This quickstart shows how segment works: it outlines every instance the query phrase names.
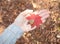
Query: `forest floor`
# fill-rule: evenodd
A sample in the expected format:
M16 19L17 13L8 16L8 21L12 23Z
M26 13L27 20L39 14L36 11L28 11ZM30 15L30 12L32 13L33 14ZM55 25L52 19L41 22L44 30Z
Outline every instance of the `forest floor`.
M50 16L45 23L40 26L40 28L34 30L29 32L25 33L24 34L22 37L17 40L16 44L60 44L60 37L57 36L60 36L60 0L0 0L0 31L2 31L3 30L11 24L12 24L15 19L19 14L21 12L27 9L33 9L34 11L40 9L49 9L50 11ZM32 2L36 4L36 8L31 2L34 1Z

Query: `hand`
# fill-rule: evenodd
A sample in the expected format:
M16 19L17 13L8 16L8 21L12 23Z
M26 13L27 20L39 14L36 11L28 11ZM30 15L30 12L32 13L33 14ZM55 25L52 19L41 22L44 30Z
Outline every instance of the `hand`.
M36 28L36 27L35 25L32 29L31 26L32 25L28 24L28 19L27 21L26 16L28 16L33 13L37 14L36 13L36 12L40 15L38 16L41 16L41 19L43 23L47 20L45 19L49 17L49 13L50 13L48 10L44 9L43 10L33 12L33 10L26 10L19 14L17 18L15 19L14 24L21 27L23 31L28 32L26 31L30 31Z
M47 9L43 9L43 10L36 11L31 14L28 16L27 15L27 19L28 19L30 24L31 24L32 27L37 26L35 27L39 28L41 24L45 22L46 18L50 17L49 16L49 11Z
M36 28L36 26L32 28L31 29L31 25L29 23L28 25L28 20L26 18L27 15L32 13L34 11L32 10L28 10L28 9L24 11L19 14L15 20L13 24L17 25L18 26L24 31L26 32L32 30Z
M43 24L46 20L50 15L49 16L50 12L50 11L46 9L44 9L39 12L40 15L39 16L43 17L41 19Z
M41 18L43 24L46 20L50 15L49 16L50 11L46 9L44 9L42 10L33 12L36 14L38 13L38 14Z

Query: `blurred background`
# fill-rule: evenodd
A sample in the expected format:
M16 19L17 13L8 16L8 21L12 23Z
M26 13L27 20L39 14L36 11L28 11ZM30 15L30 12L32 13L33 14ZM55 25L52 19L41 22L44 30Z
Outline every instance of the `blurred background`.
M50 13L50 17L47 19L45 23L40 26L40 27L32 31L26 33L25 32L23 36L16 41L16 44L60 44L60 0L0 0L0 32L1 32L7 27L11 24L12 24L15 19L19 14L21 12L27 9L33 9L34 11L37 10L45 9L49 9Z

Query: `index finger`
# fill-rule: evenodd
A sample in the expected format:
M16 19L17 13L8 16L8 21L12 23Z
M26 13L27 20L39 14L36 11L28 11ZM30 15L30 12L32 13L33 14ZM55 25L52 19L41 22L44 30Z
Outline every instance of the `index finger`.
M33 10L28 9L24 11L19 14L25 16L33 12Z

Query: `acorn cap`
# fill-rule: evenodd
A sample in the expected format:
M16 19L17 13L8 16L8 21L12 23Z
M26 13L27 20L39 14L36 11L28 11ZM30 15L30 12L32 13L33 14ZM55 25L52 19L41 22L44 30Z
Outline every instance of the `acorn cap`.
M28 21L30 22L28 23L33 24L34 22L34 20L32 19Z

